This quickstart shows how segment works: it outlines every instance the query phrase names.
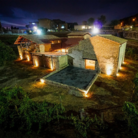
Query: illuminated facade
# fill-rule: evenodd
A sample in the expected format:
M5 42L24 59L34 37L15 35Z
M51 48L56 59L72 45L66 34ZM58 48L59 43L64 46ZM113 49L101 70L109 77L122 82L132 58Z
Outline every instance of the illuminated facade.
M75 67L86 68L86 69L88 68L94 70L99 70L103 73L110 75L116 76L120 68L124 61L125 55L126 46L127 40L117 37L110 35L98 35L93 37L92 37L89 39L85 39L87 40L80 41L79 45L76 46L71 48L68 50L68 54L73 57L73 64Z

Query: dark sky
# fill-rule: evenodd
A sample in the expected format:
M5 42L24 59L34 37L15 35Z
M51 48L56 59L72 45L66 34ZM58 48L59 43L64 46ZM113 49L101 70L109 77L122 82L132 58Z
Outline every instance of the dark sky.
M0 19L2 23L2 25L24 26L30 22L37 21L37 19L42 18L56 19L58 18L67 22L78 22L78 24L82 24L82 21L86 20L91 17L98 18L101 14L106 15L107 21L109 22L114 19L118 19L133 15L134 14L138 13L138 0L0 0Z

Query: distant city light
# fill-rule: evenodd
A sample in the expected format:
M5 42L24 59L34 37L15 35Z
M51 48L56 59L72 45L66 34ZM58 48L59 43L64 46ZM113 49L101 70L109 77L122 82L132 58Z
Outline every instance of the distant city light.
M95 34L99 33L99 29L94 26L93 31L94 35Z
M37 26L35 26L32 28L36 31L37 30Z
M64 29L65 28L62 24L61 28Z
M41 35L42 32L40 32L42 31L38 29L37 32L38 35Z

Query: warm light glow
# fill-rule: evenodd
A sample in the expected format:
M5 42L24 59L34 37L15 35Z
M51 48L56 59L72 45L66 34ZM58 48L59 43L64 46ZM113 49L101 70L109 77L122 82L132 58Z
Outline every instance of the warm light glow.
M116 76L119 76L119 73L117 73Z
M21 54L20 57L21 61L23 58Z
M82 26L82 29L85 29L85 26Z
M53 70L53 65L51 60L51 70Z
M88 27L91 28L91 26Z
M44 83L45 82L44 79L40 79L41 83Z
M85 62L85 68L88 69L95 70L95 60L90 60L86 59Z
M60 43L60 41L57 42Z
M135 21L135 18L133 18L133 21Z
M52 44L54 44L54 41L52 41Z
M88 94L85 93L84 97L85 95L85 97L89 97Z
M27 56L27 60L30 61L30 58L28 54Z
M111 69L108 69L107 71L107 75L111 75Z
M65 49L60 50L65 53Z
M123 67L120 67L120 71L122 68Z
M38 67L38 63L36 59L35 62L36 67Z

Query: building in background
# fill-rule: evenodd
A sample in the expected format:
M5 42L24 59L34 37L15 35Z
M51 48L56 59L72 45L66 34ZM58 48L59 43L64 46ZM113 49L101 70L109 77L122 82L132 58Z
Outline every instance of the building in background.
M74 30L88 30L93 28L93 26L85 25L74 25Z
M55 19L51 20L46 18L42 19L39 19L39 27L45 28L49 30L46 30L49 32L58 30L57 31L63 30L67 30L68 28L68 24L66 22L59 19Z
M122 27L126 25L136 27L138 26L138 14L134 14L136 15L131 16L121 19L120 18L121 25Z
M79 24L75 22L73 23L68 23L68 30L74 31L72 30L74 30L74 26Z
M54 22L55 21L45 18L41 19L38 19L39 27L45 28L48 29L55 29L56 26Z

